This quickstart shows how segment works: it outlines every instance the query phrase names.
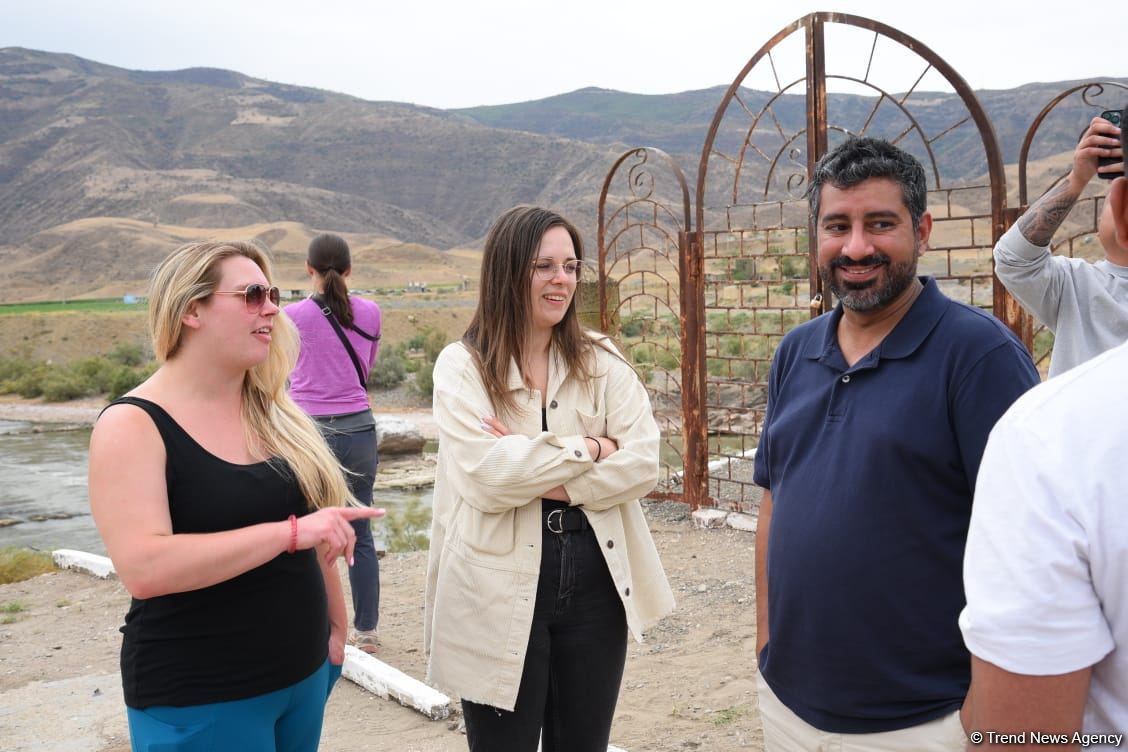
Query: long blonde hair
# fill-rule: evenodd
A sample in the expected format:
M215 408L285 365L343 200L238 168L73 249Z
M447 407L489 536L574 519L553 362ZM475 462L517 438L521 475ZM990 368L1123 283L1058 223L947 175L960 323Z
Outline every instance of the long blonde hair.
M243 381L241 407L245 437L249 447L260 447L269 459L283 459L296 478L311 509L356 503L345 482L344 472L313 422L293 401L287 390L287 380L297 361L300 339L295 326L285 315L275 317L267 360L247 370ZM219 281L219 265L227 258L243 256L258 265L268 280L272 279L270 260L265 251L252 242L192 242L177 248L157 267L150 284L148 318L154 353L161 363L177 356L183 336L183 318L192 302L206 299L215 291Z

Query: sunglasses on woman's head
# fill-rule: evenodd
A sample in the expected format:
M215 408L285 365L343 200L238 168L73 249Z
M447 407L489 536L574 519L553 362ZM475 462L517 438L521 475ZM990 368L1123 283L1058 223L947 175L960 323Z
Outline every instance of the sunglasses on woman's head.
M267 286L256 283L247 286L244 290L228 291L214 291L213 294L222 295L244 295L247 312L252 313L260 313L267 299L275 306L279 306L280 296L280 289L276 286Z

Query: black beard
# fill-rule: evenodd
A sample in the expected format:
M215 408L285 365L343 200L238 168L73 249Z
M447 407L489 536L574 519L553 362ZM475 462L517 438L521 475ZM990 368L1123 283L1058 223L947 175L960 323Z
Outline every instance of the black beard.
M915 252L909 262L895 263L885 254L875 253L864 259L856 261L840 255L827 264L819 267L819 271L824 287L828 289L842 302L843 306L857 312L867 312L881 309L897 298L912 282L916 276L918 256ZM856 283L845 282L840 284L833 272L839 267L869 266L881 263L887 267L884 283L876 284L871 281Z

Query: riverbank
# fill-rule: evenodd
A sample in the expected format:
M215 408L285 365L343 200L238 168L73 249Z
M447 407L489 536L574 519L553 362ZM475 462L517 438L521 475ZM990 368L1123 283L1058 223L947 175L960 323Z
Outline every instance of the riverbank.
M28 399L12 395L0 395L0 420L16 421L57 426L68 425L92 425L108 402L103 398L87 398L66 402L48 402L40 398ZM410 404L402 405L407 401L391 398L389 393L374 396L371 400L374 412L406 418L418 426L425 439L436 441L438 434L430 408Z
M692 527L684 504L647 503L647 517L678 602L677 610L653 629L642 644L631 643L611 743L632 752L762 750L754 680L754 535L730 529L703 530ZM0 628L0 723L8 752L49 749L76 752L127 752L129 747L118 670L121 622L130 599L120 584L66 571L0 587L0 609L11 611ZM329 701L322 750L376 749L409 752L464 752L467 742L458 729L458 718L436 722L342 681ZM389 554L381 563L381 659L419 679L425 675L422 649L422 608L426 553Z
M0 395L0 420L16 421L41 424L54 424L92 425L107 402L102 398L86 398L67 402L53 403L38 399L27 399L12 395Z

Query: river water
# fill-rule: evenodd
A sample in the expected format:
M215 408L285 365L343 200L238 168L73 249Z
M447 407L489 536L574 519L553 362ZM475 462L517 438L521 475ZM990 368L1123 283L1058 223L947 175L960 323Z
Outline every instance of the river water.
M28 424L0 420L0 519L19 520L19 524L0 527L0 546L19 546L40 549L71 548L104 554L104 548L90 516L86 486L86 468L90 429L30 433ZM36 515L57 516L66 518L36 521Z
M60 548L69 548L105 555L105 550L90 515L86 481L90 429L33 432L30 424L0 420L0 520L15 520L19 523L0 527L0 547L16 546L48 551ZM418 499L429 507L431 501L431 488L417 491L378 491L376 503L390 510Z

